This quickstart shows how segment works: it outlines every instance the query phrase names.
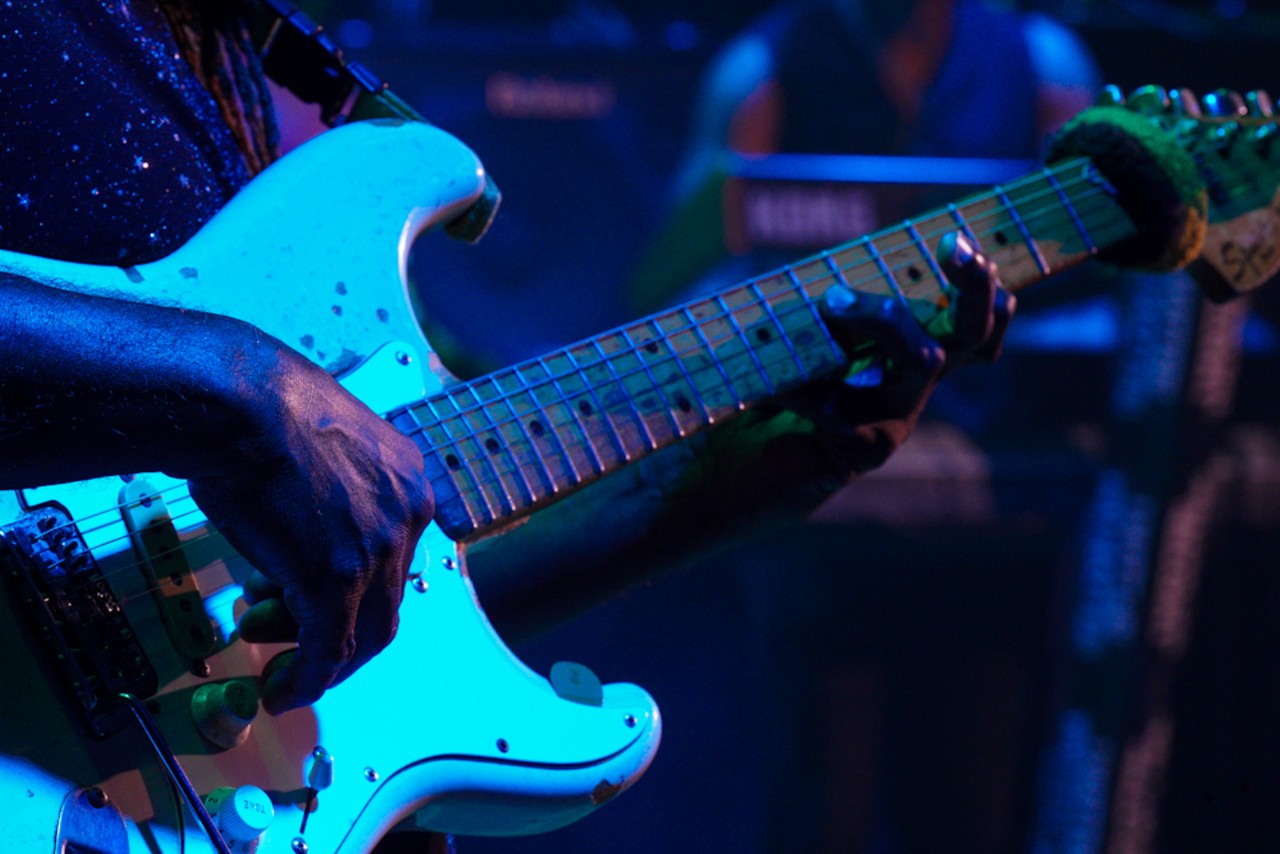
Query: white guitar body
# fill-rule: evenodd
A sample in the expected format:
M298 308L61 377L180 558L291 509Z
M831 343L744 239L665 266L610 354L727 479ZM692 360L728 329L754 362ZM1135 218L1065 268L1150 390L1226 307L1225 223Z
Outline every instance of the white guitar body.
M254 681L281 646L244 644L233 634L239 588L248 566L207 525L179 482L155 474L0 493L0 523L8 524L53 501L73 517L160 678L150 710L198 793L251 784L270 795L276 815L256 848L264 854L368 851L388 828L416 811L419 825L466 834L518 835L552 829L579 818L627 787L645 770L658 746L661 719L651 697L633 684L605 685L602 704L575 698L525 667L496 636L474 598L461 550L433 525L424 538L401 612L400 634L387 650L313 706L274 718L260 713L243 745L222 749L203 739L192 720L191 695L200 686L232 679ZM0 252L0 269L61 286L231 315L257 325L324 366L378 412L416 400L451 382L426 342L407 299L405 265L408 249L419 232L454 219L481 196L486 176L474 155L450 135L425 125L367 121L332 130L302 147L259 176L181 250L157 262L126 270L71 264ZM0 646L9 662L0 709L0 839L8 850L60 852L76 833L96 837L97 851L211 851L195 819L183 809L138 726L94 739L50 671L47 645L29 630L7 581L0 592L11 613L0 614ZM174 648L120 510L125 486L163 495L202 595L204 615L219 639L202 667ZM334 777L303 825L307 759L318 745L334 757ZM99 787L110 799L108 808L84 807L84 787Z

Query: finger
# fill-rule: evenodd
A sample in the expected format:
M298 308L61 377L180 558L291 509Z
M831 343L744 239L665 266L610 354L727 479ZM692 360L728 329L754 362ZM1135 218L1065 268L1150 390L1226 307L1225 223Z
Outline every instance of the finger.
M326 598L339 600L337 608L328 607L324 610L307 606L315 601L310 597L304 605L286 591L286 604L295 617L309 613L314 615L312 620L299 619L298 650L285 666L270 675L263 687L262 700L264 709L274 715L316 702L335 681L355 656L357 646L354 622L341 601L341 595Z
M384 588L369 589L362 598L356 625L356 653L332 684L339 684L389 645L399 630L399 608L403 598L407 575L389 577ZM406 564L413 559L411 552L406 558Z
M950 353L966 356L981 348L993 336L993 306L998 288L998 281L994 264L977 250L969 239L961 233L951 232L944 236L939 245L939 258L944 275L956 289L957 298L954 316L955 330L945 343ZM953 365L963 360L953 359Z
M889 296L859 292L838 285L828 289L819 309L836 336L855 348L868 343L874 344L874 352L891 366L889 379L908 376L931 375L941 368L943 356L941 349L920 325L908 307L901 300Z
M993 327L990 335L986 342L974 353L973 358L986 362L996 361L1001 352L1006 332L1016 310L1017 300L1015 296L1002 288L998 288L993 309Z
M297 622L287 609L281 597L265 598L254 604L241 615L238 625L238 629L241 639L253 643L272 643L289 642L296 643L298 639L299 627Z
M270 599L277 599L282 596L283 588L268 578L258 570L254 568L244 582L242 595L245 601L251 605Z

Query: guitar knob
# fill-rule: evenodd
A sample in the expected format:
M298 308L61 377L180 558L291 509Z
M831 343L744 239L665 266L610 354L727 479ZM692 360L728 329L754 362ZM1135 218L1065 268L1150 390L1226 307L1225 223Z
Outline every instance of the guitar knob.
M1248 111L1244 98L1237 92L1232 90L1220 89L1205 95L1203 102L1204 114L1217 117L1238 117L1247 115Z
M248 737L252 723L258 711L258 699L256 690L247 683L239 680L232 680L228 682L202 685L193 693L191 711L197 728L206 739L217 746L229 749L242 744Z
M1249 115L1255 117L1271 117L1274 113L1274 107L1272 99L1265 90L1256 90L1250 92L1245 96Z
M1127 100L1127 106L1132 110L1147 115L1158 115L1166 112L1171 104L1167 91L1162 87L1154 85L1145 85L1132 92Z
M274 807L268 795L261 789L252 785L245 785L238 788L222 787L211 792L205 799L205 805L211 814L229 850L236 854L252 854L257 850L259 838L269 827L274 817Z

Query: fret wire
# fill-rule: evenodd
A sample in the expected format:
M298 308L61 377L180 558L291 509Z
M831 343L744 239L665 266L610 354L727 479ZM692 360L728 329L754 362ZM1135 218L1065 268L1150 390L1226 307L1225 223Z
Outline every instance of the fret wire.
M908 219L905 223L905 228L918 250L925 259L940 287L947 281L936 258L926 245L925 241L918 231L914 222Z
M703 414L702 419L705 423L710 424L714 422L712 415L704 400L699 388L682 357L677 351L670 337L660 327L655 320L648 321L656 332L658 339L662 341L668 353L689 387ZM690 331L687 327L678 331Z
M534 393L534 387L517 367L512 373L518 380L534 411L534 421L545 426L542 433L535 437L523 424L521 430L535 450L535 454L542 460L541 452L537 450L537 438L548 435L558 448L557 454L564 462L566 469L575 485L581 481L582 477L562 441L552 419ZM553 493L558 490L559 486L550 475L544 460L543 469L548 472Z
M870 279L860 279L852 283L844 276L844 269L854 269L851 267L842 269L835 264L830 252L822 253L822 259L831 271L830 275L839 279L842 283L852 288L856 288L861 283ZM700 339L704 341L707 347L714 349L714 342L710 339L706 337L705 330L702 324L694 320L688 320L685 325L675 330L671 333L664 333L664 335L674 334L685 331L696 332ZM552 383L557 381L557 388L562 398L566 400L563 389L558 386L558 378L554 376L550 369L545 366L545 360L542 360ZM632 374L619 374L616 369L611 371L611 377L616 377L624 379ZM681 353L673 349L671 352L677 356L681 356L690 354L697 351L692 350ZM725 336L725 340L730 340L741 337L740 333ZM883 259L881 259L880 271L882 275L884 270L889 269L887 265L883 265ZM681 310L681 313L688 317L690 316L687 310ZM895 252L905 248L905 245L893 249ZM857 263L861 264L868 263L869 259L865 259ZM682 361L679 363L682 369L686 367ZM971 232L966 223L965 230ZM919 235L918 229L914 229L916 235ZM697 382L692 383L696 388ZM675 313L669 312L668 316ZM668 341L668 347L670 347L670 342ZM806 283L801 283L802 287ZM579 368L577 373L581 372Z
M1088 233L1076 209L1069 199L1064 188L1050 169L1046 168L1043 173L1067 210L1076 229L1090 254L1096 254L1098 249Z
M690 330L694 331L711 361L724 380L731 397L735 403L735 409L740 410L744 408L744 401L731 381L720 359L718 359L705 330L693 315L691 305L686 305L679 309L690 323ZM703 300L709 304L711 300Z
M801 300L796 306L781 312L774 312L780 321L781 328L785 328L785 318L804 313L812 319L812 303L808 300ZM793 357L789 354L771 362L763 362L759 363L761 367L753 365L754 370L744 371L738 378L754 377L758 371L763 370L767 372L777 365L793 361ZM694 349L683 351L672 350L673 355L670 359L680 364L683 357L695 352L702 351L704 347L700 346ZM738 340L738 335L730 333L723 336L724 341ZM695 325L690 325L679 331L692 331L700 328ZM631 375L639 375L638 369L630 374L613 374L619 378ZM726 380L731 384L736 377L725 374ZM837 346L832 338L832 346ZM820 317L816 322L821 325ZM493 422L500 425L505 422ZM704 339L711 342L715 339Z
M605 353L598 338L593 338L590 342L613 381L627 402L626 411L619 413L638 424L641 438L651 451L659 446L646 421L640 414L634 402L630 400L630 396L622 377L615 368L609 355ZM612 414L617 414L622 407L609 409ZM628 451L625 457L629 461L633 455ZM617 335L616 331L608 334Z
M996 186L996 195L1008 211L1015 225L1041 273L1045 276L1049 275L1050 271L1038 246L1030 234L1024 222L1007 194L1002 187Z
M470 480L483 503L483 508L488 517L487 522L496 520L498 516L481 486L481 481L471 465L471 461L462 446L453 436L447 425L440 415L433 401L429 398L426 402L428 408L436 422L441 428L449 442L449 446L455 453L450 456L459 461L459 465L464 468ZM447 458L441 458L444 465L449 467Z
M844 269L854 269L851 267L842 269L835 264L831 251L823 252L821 256L831 271L831 275L837 277L845 285L854 288L866 279L861 279L851 284L843 274ZM973 238L976 243L981 243L958 210L954 210L953 214L964 232ZM859 260L858 264L863 264L871 260L877 261L882 275L888 272L892 278L891 273L893 269L904 269L904 267L894 268L889 268L881 258ZM701 335L704 331L697 321L692 321L685 327L675 331L696 331ZM1042 212L1038 211L1024 218L1028 220L1035 216L1039 216ZM906 244L892 248L893 253L904 248ZM984 218L994 218L999 214L984 214ZM929 237L936 237L946 232L940 232ZM689 315L687 309L680 309L687 316ZM926 259L932 258L926 251ZM918 229L914 232L919 235Z
M467 439L477 450L477 461L481 461L494 473L495 483L500 490L500 498L504 501L509 513L514 513L518 508L516 500L503 477L503 470L499 467L495 457L502 449L503 442L498 442L498 451L490 451L480 435L481 431L474 428L464 415L462 423L471 432ZM478 387L481 382L492 382L486 377L453 390L455 394L466 392L476 400L476 404L468 413L476 415L477 409L486 424L492 424L492 419L487 409L486 402L479 394ZM523 475L519 479L523 481Z
M764 382L767 389L767 395L775 394L775 388L772 380L764 369L744 330L738 322L736 317L729 308L722 294L715 294L711 298L719 307L724 317L736 332L736 339L742 343L750 359L754 363Z
M742 407L742 398L730 381L725 366L715 353L715 342L707 334L702 322L693 317L691 305L671 311L668 316L679 316L684 324L671 332L667 340L669 350L682 371L689 379L691 385L700 399L699 382L693 374L713 375L715 384L725 389L731 402L730 408L738 412ZM708 363L692 373L685 361L701 353ZM674 338L682 334L688 334L693 343L691 347L682 351L675 346ZM708 418L708 423L714 420L709 407L703 402ZM709 309L711 303L704 301Z
M588 429L579 417L579 413L566 394L558 376L548 366L544 357L540 357L536 360L550 379L550 383L573 423L582 436L590 458L594 463L597 474L602 474L607 470L604 462L591 439ZM557 440L567 451L568 447L557 434ZM556 432L554 424L548 419L552 432Z
M801 294L805 297L804 304L792 310L796 312L804 311L812 322L821 332L827 347L844 358L848 358L843 348L836 339L826 323L822 318L818 302L819 296L810 297L804 287L793 273L792 278L794 283L800 290Z
M850 290L854 289L847 279L845 275L845 270L836 263L831 250L827 250L820 254L830 271L827 277L833 277L840 284ZM807 286L813 282L806 282L802 284L808 296ZM817 299L816 293L812 298Z
M388 415L386 419L403 434L411 438L423 453L424 466L438 470L438 475L428 478L437 501L437 506L448 503L454 497L461 499L461 504L472 524L478 524L478 520L472 508L465 498L463 488L454 471L450 470L441 457L438 449L431 444L428 437L428 428L419 417L417 409L422 407L420 403L403 407ZM395 422L403 417L413 424L413 432L408 432ZM423 444L419 444L414 437L423 435Z
M788 356L784 356L777 359L778 363L786 362L790 360ZM742 375L744 377L748 377L753 375L749 368L748 371L744 371ZM490 484L490 481L484 481L483 484ZM601 472L602 475L608 472Z
M682 331L693 331L697 333L697 338L704 343L695 350L686 351L684 355L701 350L714 351L714 341L707 337L705 329L701 323L693 319L688 307L679 310L683 316L688 319L688 325L671 333L675 334ZM741 409L744 404L733 389L733 379L725 372L722 364L718 360L712 359L713 364L719 371L726 382L726 387L738 401L738 405ZM813 303L809 300L802 300L798 306L788 310L784 313L773 311L780 318L803 311L813 312ZM726 334L723 339L727 341L741 338L740 326L736 324L730 324L736 327L735 334ZM670 342L667 343L677 362L683 369L684 365L680 360L682 355L680 351L670 347ZM838 273L839 269L828 255L825 259L827 266L834 269ZM754 375L749 372L743 372L742 377L748 377ZM994 215L984 215L984 218L994 218ZM1036 215L1040 215L1044 212L1037 210ZM616 371L611 371L615 376L619 376ZM857 264L865 264L865 259Z
M713 364L725 381L725 386L735 400L739 409L743 407L743 402L734 387L733 380L724 370L723 366L714 357L714 347L711 339L707 338L706 331L700 322L693 320L689 306L678 309L684 317L688 319L688 324L684 330L696 332L697 337L703 342L703 346L697 349L702 349L706 350L713 356L712 360ZM822 255L827 267L831 269L834 274L847 282L841 269L835 263L829 251ZM969 225L959 211L953 204L952 209L953 214L962 227L968 234L972 235L973 233ZM602 463L594 446L590 441L590 431L583 429L583 438L587 440L585 443L591 451L591 455ZM548 368L547 373L553 377L553 383L562 401L567 405L568 401L562 387L555 378L553 373ZM678 353L672 347L672 352L676 354L676 361L682 371L692 379ZM736 337L742 339L741 326L736 323L736 319L730 313L731 325L735 327L738 333ZM574 411L575 407L569 405L568 408L573 419L578 423L578 416ZM588 395L599 405L599 400L591 390L588 383ZM581 374L582 370L580 366L577 365L576 360L569 355L570 360L576 367L577 373ZM882 258L876 258L882 271L888 268L884 263ZM473 481L479 482L473 470L469 469L468 472ZM616 377L620 377L614 369L612 365L609 365L610 373ZM993 219L995 214L984 214L983 219ZM691 382L691 387L697 392L698 387L696 382ZM705 411L706 406L699 393L698 397ZM731 340L736 336L726 335L725 340ZM855 263L859 265L866 263L864 259ZM482 494L482 498L485 498L487 505L487 497ZM1101 194L1102 190L1097 190L1096 193ZM1086 181L1082 180L1075 183L1083 183ZM812 306L804 306L810 310ZM1037 215L1040 215L1041 211L1037 211ZM745 374L742 376L750 376L750 374ZM1028 216L1028 220L1032 217Z
M510 462L513 469L509 473L515 474L517 479L516 486L521 487L527 495L529 504L536 502L537 496L532 484L524 471L524 466L516 459L511 443L507 441L494 417L490 407L494 402L504 401L505 395L497 385L496 378L491 376L471 384L472 392L479 401L479 408L484 417L485 421L496 435L480 444L488 452L494 468L498 469L496 458L501 452ZM507 501L513 512L519 509L516 504L517 498L524 504L523 496L513 496L501 477L503 472L499 469L498 477ZM486 400L478 394L479 382L486 382L499 394L492 400ZM490 449L487 443L491 440L498 446L497 450Z
M748 286L759 300L764 308L766 315L774 325L789 354L797 367L802 378L806 381L810 378L808 368L795 348L790 336L787 332L774 306L765 298L756 281L752 281ZM809 298L801 292L801 303L807 306L811 304ZM788 270L787 276L792 278L795 274ZM821 327L825 329L825 324L820 323Z
M982 245L976 236L972 231L968 223L955 203L947 204L947 209L960 227L963 232L973 244L976 249L982 252Z
M870 257L879 269L883 278L887 279L897 299L905 304L906 298L897 281L871 237L866 237L862 241Z
M523 390L513 393L505 392L494 382L501 394L500 399L511 414L509 419L516 427L522 439L518 439L517 443L522 441L527 443L547 485L548 489L553 493L559 489L556 477L552 474L536 443L526 428L522 415L516 408L515 401L518 394L525 394L537 414L541 414L536 401L524 386L524 380L515 369L509 369L502 374L512 376L521 386ZM538 499L536 493L532 488L532 484L528 484L530 487L530 501L535 504ZM528 483L528 477L521 476ZM501 427L497 432L502 435ZM572 471L571 464L568 469Z
M628 462L631 458L631 454L626 447L621 435L613 426L607 416L608 411L598 396L584 369L570 349L563 350L573 367L576 374L583 382L586 394L594 404L594 414L598 416L598 421L606 431L607 437L612 439L623 460ZM581 414L588 417L586 412Z
M675 417L672 411L671 403L665 391L653 373L651 367L627 329L621 329L621 335L638 360L642 370L665 406L663 407L670 422L675 436L683 437L685 433L683 427Z

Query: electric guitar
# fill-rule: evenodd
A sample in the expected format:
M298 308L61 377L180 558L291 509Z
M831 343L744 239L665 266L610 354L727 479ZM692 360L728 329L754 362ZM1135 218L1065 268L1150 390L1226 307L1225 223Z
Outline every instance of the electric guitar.
M1018 180L744 283L470 382L448 376L422 332L406 294L406 252L419 233L438 226L476 231L486 218L487 178L475 155L446 133L421 123L357 122L325 133L263 172L181 250L155 263L120 270L0 253L0 268L51 284L228 314L260 326L321 365L420 445L437 503L436 518L420 545L395 642L313 706L274 718L257 714L255 681L282 645L246 645L234 629L246 564L209 525L179 480L147 473L0 494L0 645L9 661L0 708L0 837L15 850L188 851L365 852L394 824L415 813L418 825L467 834L522 834L552 829L585 815L634 783L659 746L661 718L652 698L633 684L601 685L584 666L563 662L546 677L526 669L491 630L466 578L465 545L652 452L796 387L873 362L875 354L839 346L819 318L816 301L834 283L901 298L931 334L949 332L951 295L933 255L943 234L961 229L998 262L1005 285L1014 292L1096 255L1173 268L1198 258L1216 296L1256 288L1280 267L1273 238L1280 173L1270 164L1275 128L1264 105L1203 117L1188 96L1153 90L1085 112L1063 134L1055 163Z

